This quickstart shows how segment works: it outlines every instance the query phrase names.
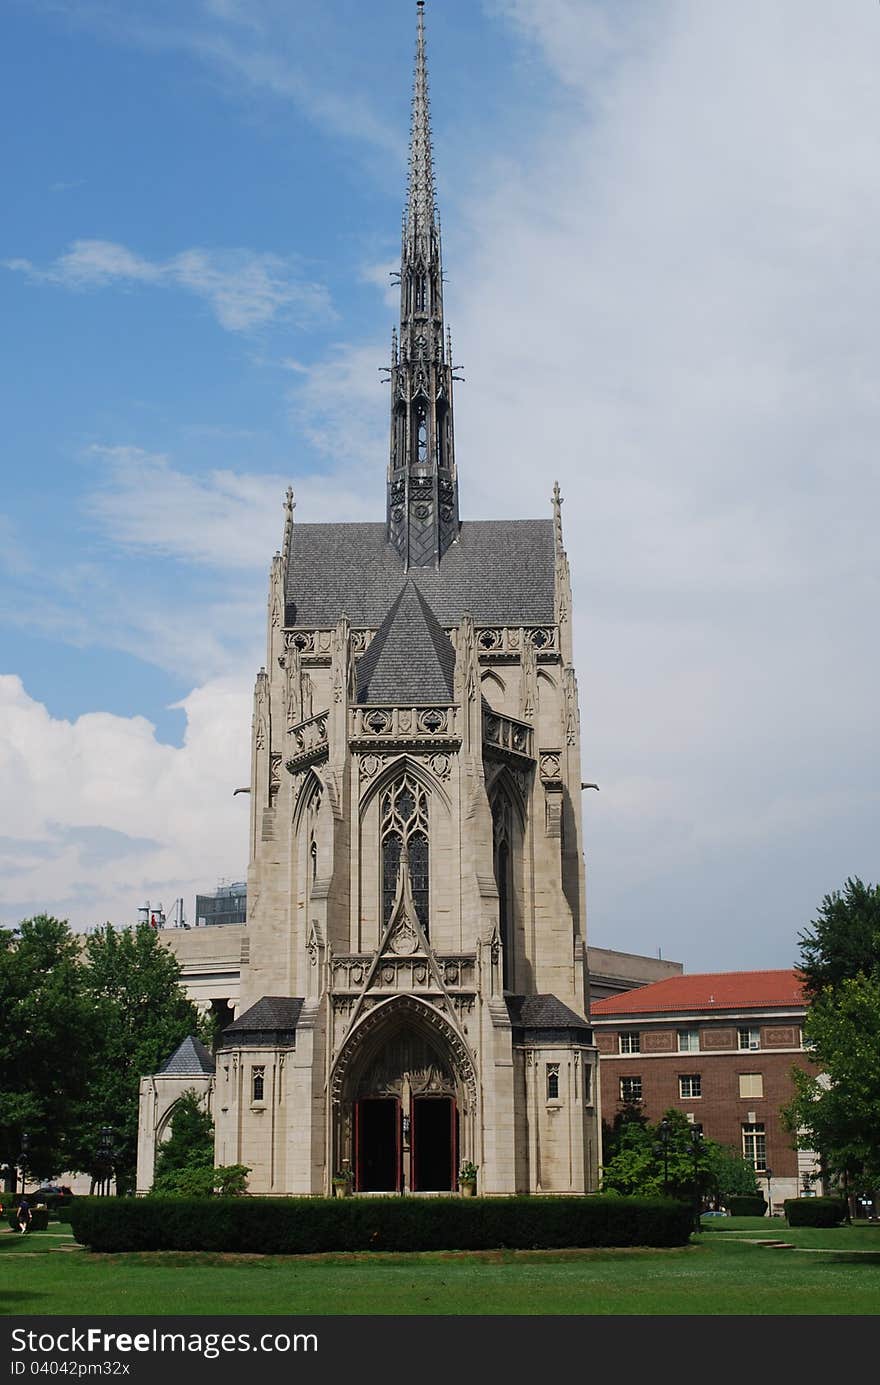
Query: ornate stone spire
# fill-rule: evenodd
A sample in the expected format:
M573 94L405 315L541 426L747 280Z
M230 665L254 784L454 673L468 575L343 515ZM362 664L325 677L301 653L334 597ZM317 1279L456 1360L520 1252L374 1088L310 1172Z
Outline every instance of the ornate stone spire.
M459 531L457 483L454 459L452 400L453 367L444 335L440 225L435 199L424 25L424 1L418 0L417 40L413 91L407 199L403 222L400 281L401 295L399 344L392 350L391 381L391 427L387 509L388 538L397 550L405 568L436 566Z

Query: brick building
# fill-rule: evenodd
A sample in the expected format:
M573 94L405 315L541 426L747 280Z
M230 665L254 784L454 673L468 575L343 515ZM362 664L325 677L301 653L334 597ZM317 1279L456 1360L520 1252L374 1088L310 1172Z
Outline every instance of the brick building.
M803 1022L806 1011L799 975L794 969L675 976L592 1003L591 1020L599 1053L602 1115L609 1124L624 1103L639 1102L649 1120L656 1123L669 1108L681 1111L706 1137L737 1150L753 1163L775 1209L786 1198L800 1195L817 1166L812 1152L796 1150L781 1120L780 1109L793 1095L791 1068L796 1065L815 1072L803 1049Z

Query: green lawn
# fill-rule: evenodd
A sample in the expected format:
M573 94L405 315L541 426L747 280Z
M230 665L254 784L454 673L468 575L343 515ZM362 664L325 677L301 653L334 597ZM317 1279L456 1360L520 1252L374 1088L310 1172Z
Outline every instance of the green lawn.
M93 1315L127 1314L430 1315L880 1315L880 1230L875 1227L848 1227L831 1230L791 1229L781 1220L757 1222L726 1219L724 1229L713 1227L684 1248L672 1250L633 1250L395 1254L343 1254L297 1257L167 1253L99 1256L81 1249L64 1250L75 1243L61 1227L23 1237L0 1232L0 1258L15 1256L15 1267L0 1268L0 1314ZM765 1249L742 1238L761 1234L832 1253Z

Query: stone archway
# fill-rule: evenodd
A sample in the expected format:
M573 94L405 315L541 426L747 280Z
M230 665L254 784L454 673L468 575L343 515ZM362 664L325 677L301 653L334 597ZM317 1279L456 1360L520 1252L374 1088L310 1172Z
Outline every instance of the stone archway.
M351 1168L358 1192L447 1192L456 1190L458 1164L472 1146L476 1086L472 1063L460 1036L436 1009L411 997L395 999L372 1009L345 1043L331 1081L334 1163Z

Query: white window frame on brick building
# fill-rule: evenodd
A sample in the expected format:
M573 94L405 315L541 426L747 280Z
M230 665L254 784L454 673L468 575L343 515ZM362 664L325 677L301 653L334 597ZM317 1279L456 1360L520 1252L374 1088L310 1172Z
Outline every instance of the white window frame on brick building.
M620 1100L623 1102L633 1102L642 1100L642 1079L639 1075L620 1077Z
M756 1027L739 1027L737 1031L737 1045L739 1050L756 1050L760 1049L760 1029Z
M756 1172L762 1172L766 1170L766 1137L765 1126L763 1122L755 1122L742 1124L743 1158L752 1165Z
M685 1099L696 1099L701 1098L701 1074L688 1074L686 1075L679 1075L679 1097Z
M640 1042L641 1036L639 1031L621 1031L618 1036L619 1050L620 1054L639 1054L641 1050Z
M678 1049L679 1052L698 1052L700 1048L699 1034L699 1030L694 1028L682 1029L677 1031Z

